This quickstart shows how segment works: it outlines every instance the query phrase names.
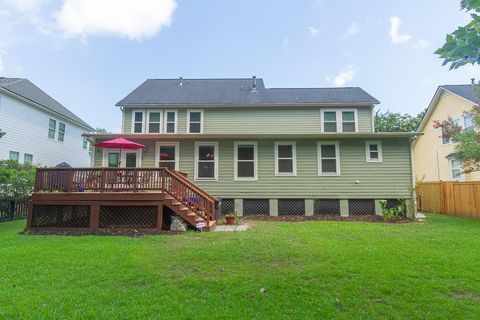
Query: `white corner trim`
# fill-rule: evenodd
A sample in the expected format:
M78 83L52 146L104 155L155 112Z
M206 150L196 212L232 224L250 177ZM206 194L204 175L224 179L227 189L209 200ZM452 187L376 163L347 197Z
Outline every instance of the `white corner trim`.
M201 113L200 126L200 133L203 133L204 121L204 110L202 109L187 109L187 128L186 132L190 134L190 113L195 112L199 112ZM195 134L199 134L197 133L192 133Z
M258 145L257 141L235 141L234 144L234 181L258 181ZM238 146L240 145L252 145L254 148L254 177L238 177Z
M318 172L318 176L339 176L341 175L340 166L340 153L339 142L337 141L318 141L317 144L317 158ZM335 145L336 158L336 173L323 173L322 170L321 159L322 161L321 152L321 146L323 146L324 145Z
M179 151L180 147L180 143L178 142L173 142L167 141L169 142L156 142L155 149L155 161L154 165L157 169L159 167L160 157L160 147L163 146L171 146L175 147L175 170L179 170L179 156L180 152Z
M203 141L199 142L195 142L195 149L194 170L194 181L218 181L218 175L219 153L219 146L218 141ZM200 146L213 146L214 148L214 156L215 154L214 163L214 178L199 178L198 175L198 166L199 154L198 150Z
M374 162L379 163L383 162L383 154L382 141L367 141L365 142L366 162ZM379 155L378 159L374 159L370 158L370 145L373 145L371 144L376 144L378 149L378 155Z
M275 170L275 176L297 176L297 161L296 146L296 142L294 141L279 141L274 143L274 148ZM292 166L293 172L287 173L280 173L279 170L278 161L279 163L278 146L281 145L291 145L292 147ZM288 160L290 159L289 158L283 158L281 159Z

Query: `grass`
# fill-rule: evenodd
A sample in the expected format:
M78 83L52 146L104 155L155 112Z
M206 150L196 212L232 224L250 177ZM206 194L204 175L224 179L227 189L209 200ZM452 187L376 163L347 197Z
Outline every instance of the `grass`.
M39 236L19 234L26 221L0 223L0 319L113 319L318 319L322 318L357 319L479 319L480 312L480 221L449 217L431 214L424 224L396 224L345 222L255 222L255 228L247 232L229 233L189 233L172 236L149 236L138 238L114 236Z

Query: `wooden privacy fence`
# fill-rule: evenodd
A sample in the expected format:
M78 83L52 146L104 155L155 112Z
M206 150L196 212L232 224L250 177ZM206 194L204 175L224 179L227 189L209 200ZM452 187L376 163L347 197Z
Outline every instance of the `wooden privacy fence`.
M23 199L15 201L5 200L0 199L0 222L7 221L24 218L27 216L28 206L28 199L27 197Z
M422 182L418 184L417 195L418 199L418 210L426 212L433 212L457 216L472 218L480 218L480 182L453 182L441 181L439 182Z

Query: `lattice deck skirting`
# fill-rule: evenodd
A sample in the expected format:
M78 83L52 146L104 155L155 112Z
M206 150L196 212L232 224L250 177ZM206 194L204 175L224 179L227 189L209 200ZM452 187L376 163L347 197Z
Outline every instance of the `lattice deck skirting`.
M305 200L303 199L278 199L278 214L281 215L305 215Z
M349 215L375 215L375 200L367 199L349 199L348 202L349 211Z
M99 225L100 228L148 228L152 229L156 227L157 223L157 206L100 206Z
M340 210L340 200L336 199L315 199L314 202L314 215L340 215L341 211Z
M57 228L89 228L90 212L90 206L72 205L34 205L33 209L31 226L34 227Z
M221 206L221 212L222 214L226 214L233 213L235 210L235 200L233 199L222 199Z
M269 215L270 211L270 206L269 199L243 199L243 215L245 216L260 215Z

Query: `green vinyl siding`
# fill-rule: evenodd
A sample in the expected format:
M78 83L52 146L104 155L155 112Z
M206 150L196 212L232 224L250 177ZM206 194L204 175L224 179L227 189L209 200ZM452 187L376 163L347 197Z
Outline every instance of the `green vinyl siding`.
M203 133L207 134L226 133L283 133L287 132L304 133L321 133L321 107L293 107L255 107L243 108L235 107L195 108L204 110L204 128ZM372 132L372 107L356 107L357 111L359 132ZM187 109L183 108L178 108L178 128L177 133L182 134L186 133L187 122ZM124 133L131 133L132 117L132 108L125 108L124 113ZM134 109L137 110L146 112L146 109Z
M297 156L297 176L275 176L274 167L274 140L266 139L253 140L258 142L258 181L234 181L234 140L219 140L219 181L196 181L197 184L216 196L227 198L335 198L344 199L367 198L375 199L388 198L408 198L411 185L410 148L408 138L398 139L382 139L383 162L379 163L366 161L365 139L347 139L339 140L340 168L341 176L318 176L317 155L317 140L326 142L330 140L304 139L296 140ZM194 174L194 147L195 141L191 140L180 141L180 170L188 173L189 179L193 180ZM155 142L147 141L137 141L147 145L147 150L142 153L142 167L155 167ZM101 163L101 152L96 152L95 164Z

